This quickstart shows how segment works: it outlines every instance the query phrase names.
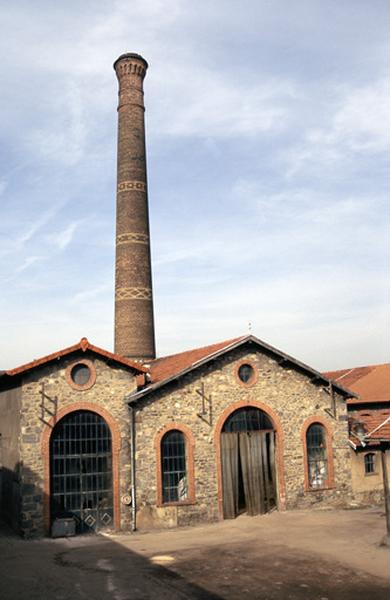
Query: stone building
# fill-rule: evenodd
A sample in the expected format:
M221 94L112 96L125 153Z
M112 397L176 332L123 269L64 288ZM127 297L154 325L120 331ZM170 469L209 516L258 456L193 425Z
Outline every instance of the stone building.
M124 396L137 387L137 376L144 376L145 368L131 360L93 346L84 337L80 343L2 374L0 378L0 409L2 488L2 514L13 527L27 536L48 534L53 520L71 513L78 521L80 533L87 528L116 527L128 527L130 516L126 507L119 499L128 493L130 482L130 438L128 410L123 401Z
M353 475L355 446L349 440L348 411L359 398L337 374L322 374L251 335L157 359L155 351L149 233L144 119L143 82L148 64L137 54L123 54L114 64L119 83L118 130L118 168L115 307L115 353L94 346L85 338L75 345L0 374L0 426L1 508L3 516L24 536L73 534L110 528L125 529L174 526L235 517L244 512L252 516L274 510L316 506L343 506L356 500Z

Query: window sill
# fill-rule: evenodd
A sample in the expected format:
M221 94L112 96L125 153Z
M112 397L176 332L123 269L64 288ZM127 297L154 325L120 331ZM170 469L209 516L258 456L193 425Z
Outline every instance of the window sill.
M305 492L310 492L314 493L318 492L334 490L335 489L335 485L333 484L329 484L323 487L312 488L310 487L306 488Z
M175 506L185 506L194 505L198 502L194 499L186 499L186 500L171 502L159 502L155 505L159 508Z
M380 474L377 472L373 472L371 473L365 473L365 477L368 477L377 476Z

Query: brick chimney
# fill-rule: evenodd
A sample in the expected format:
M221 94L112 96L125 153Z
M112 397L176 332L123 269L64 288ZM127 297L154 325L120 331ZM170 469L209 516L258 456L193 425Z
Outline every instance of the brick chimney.
M117 184L116 242L115 299L115 353L135 359L155 359L155 348L153 306L147 189L143 82L148 66L147 61L137 54L127 53L120 56L113 65L119 82L118 127Z

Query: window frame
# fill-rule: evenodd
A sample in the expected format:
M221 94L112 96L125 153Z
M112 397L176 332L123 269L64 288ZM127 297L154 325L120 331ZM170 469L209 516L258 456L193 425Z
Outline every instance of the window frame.
M69 386L78 391L82 391L87 390L93 387L96 381L97 375L95 366L93 362L89 359L84 358L80 358L71 362L66 368L65 373L65 378ZM72 372L75 367L80 365L81 366L86 366L90 372L90 376L87 382L83 384L77 384L72 378Z
M364 454L363 460L364 464L364 474L365 476L369 476L376 475L377 473L377 466L376 453L374 452L369 452ZM368 458L372 459L370 464L372 465L372 471L367 470L367 467L370 461L366 459L368 459Z
M306 420L302 428L301 436L303 445L304 465L304 485L305 491L315 493L335 488L334 479L333 448L333 434L329 423L322 417L315 416ZM309 470L309 460L307 442L307 435L309 428L313 425L318 425L323 426L326 445L327 473L327 477L323 486L319 487L314 487L310 485Z
M252 360L243 358L234 365L233 370L236 381L244 388L249 388L253 386L257 383L259 374L258 371L257 366ZM249 380L245 382L240 378L239 373L240 368L246 365L250 366L253 370L252 375Z
M156 503L158 507L191 505L196 503L194 469L194 450L195 444L193 435L190 429L185 425L178 423L171 423L159 431L155 439L156 461L157 485L157 501ZM186 471L187 483L187 496L185 499L176 501L164 501L162 457L162 443L165 435L173 431L178 431L183 434L185 445Z

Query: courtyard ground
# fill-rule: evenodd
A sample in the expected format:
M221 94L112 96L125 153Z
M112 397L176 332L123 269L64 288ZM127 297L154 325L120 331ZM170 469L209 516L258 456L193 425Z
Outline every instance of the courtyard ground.
M390 548L378 546L386 528L383 513L378 509L346 511L295 511L252 517L242 516L235 520L204 526L154 532L84 536L68 539L25 541L15 537L5 526L0 533L0 600L137 600L156 599L160 600L192 598L196 599L327 600L354 600L365 597L371 600L390 600Z

